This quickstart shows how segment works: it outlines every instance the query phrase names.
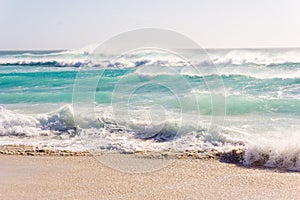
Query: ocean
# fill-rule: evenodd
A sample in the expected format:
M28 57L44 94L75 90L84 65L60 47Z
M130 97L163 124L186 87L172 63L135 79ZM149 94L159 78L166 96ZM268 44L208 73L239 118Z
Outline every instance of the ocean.
M300 49L293 48L277 49L206 49L209 60L201 60L199 73L190 64L177 56L157 50L148 50L129 53L109 62L105 61L95 64L91 56L93 51L89 49L48 51L0 51L0 145L16 144L31 145L41 148L60 149L75 151L81 151L92 148L101 151L109 151L127 153L147 151L159 152L170 151L178 152L215 150L220 151L241 147L245 149L243 164L249 165L263 161L263 165L270 167L280 167L292 170L300 170ZM192 58L199 56L192 49L185 50ZM91 105L83 105L81 100L86 98ZM93 94L84 94L85 86ZM97 85L88 84L90 79L96 81Z

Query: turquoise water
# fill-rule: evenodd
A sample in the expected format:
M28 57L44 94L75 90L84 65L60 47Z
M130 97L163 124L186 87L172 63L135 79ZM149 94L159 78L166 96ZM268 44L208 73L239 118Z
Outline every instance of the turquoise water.
M229 75L220 75L226 91L226 105L227 115L245 114L254 113L284 113L292 115L299 115L300 105L299 99L300 95L299 89L300 81L299 77L285 78L275 77L273 78L259 79L240 74L234 75ZM44 66L37 69L31 66L15 65L7 66L2 64L0 71L5 73L0 73L0 81L1 93L0 104L9 104L32 103L36 104L49 103L72 103L73 86L77 73L77 68L68 67L67 71L63 68L58 70L53 66ZM127 85L133 85L148 81L134 73L133 69L110 69L108 70L88 71L86 73L92 73L88 76L93 76L93 74L103 74L96 91L96 99L98 104L109 104L111 101L111 96L116 85L120 79L126 75L128 80ZM207 89L204 82L208 79L213 79L215 75L211 75L204 77L195 77L187 75L159 75L159 72L156 76L162 81L167 80L176 83L176 80L182 77L190 83L191 88L183 88L180 92L188 95L192 89L200 91L196 95L200 102L198 106L202 107L205 111L209 104L209 94L203 94ZM149 88L153 94L160 88ZM211 112L203 112L208 114Z
M161 149L168 148L168 142L181 141L188 137L189 148L195 149L208 148L214 148L218 146L242 144L248 145L249 151L256 155L260 152L270 151L276 146L280 146L288 152L290 143L295 143L298 149L300 121L300 49L207 49L210 60L201 61L201 73L196 73L188 67L186 63L172 57L157 53L137 53L133 55L128 55L112 63L105 62L93 66L89 52L55 51L0 51L0 104L1 108L0 123L0 143L25 143L29 141L35 144L51 145L56 148L69 147L80 149L77 136L69 138L77 134L81 124L76 124L73 119L73 92L76 79L82 81L96 78L98 81L94 93L95 114L100 121L96 126L94 121L86 122L90 128L105 127L111 131L121 127L124 133L124 141L109 139L110 147L117 141L116 150L121 146L123 150L137 148L132 143L137 143L142 146L147 138L154 144L161 141ZM220 127L216 139L208 139L210 123L213 116L217 119L216 126ZM207 83L222 79L222 89L219 84L215 84L216 88L209 88ZM62 146L62 140L55 140L56 134L66 137ZM224 107L224 113L215 111L214 106ZM221 96L220 101L212 102L212 95ZM276 159L281 152L273 154ZM211 91L222 91L219 95ZM216 68L214 73L207 69ZM254 142L258 139L267 143ZM139 137L130 137L135 134ZM81 76L77 77L80 70ZM132 145L127 145L130 140ZM194 54L191 49L189 53ZM209 86L214 87L214 83Z

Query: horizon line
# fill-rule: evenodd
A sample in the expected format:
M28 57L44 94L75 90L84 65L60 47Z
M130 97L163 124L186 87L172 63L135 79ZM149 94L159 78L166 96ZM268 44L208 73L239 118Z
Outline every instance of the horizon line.
M228 50L232 49L237 50L241 49L242 50L261 49L300 49L300 45L299 47L212 47L204 48L202 49L209 50ZM0 49L0 51L61 51L76 50L81 48L79 46L79 48L61 49L27 49ZM189 49L191 48L187 48L185 49Z

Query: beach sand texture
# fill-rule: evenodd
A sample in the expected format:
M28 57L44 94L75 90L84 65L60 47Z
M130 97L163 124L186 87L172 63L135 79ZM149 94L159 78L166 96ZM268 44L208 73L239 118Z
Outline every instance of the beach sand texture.
M163 169L154 172L135 174L129 173L125 173L112 169L105 166L91 156L32 156L0 155L0 199L300 199L300 174L293 172L285 172L274 169L258 168L248 168L232 164L223 163L214 159L179 159Z

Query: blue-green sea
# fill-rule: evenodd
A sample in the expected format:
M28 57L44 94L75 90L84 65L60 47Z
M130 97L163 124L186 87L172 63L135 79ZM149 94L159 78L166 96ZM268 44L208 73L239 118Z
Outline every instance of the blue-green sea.
M177 57L160 52L137 52L123 56L112 62L104 61L96 65L91 57L92 53L84 50L76 51L0 51L0 144L23 144L49 148L68 149L76 151L84 149L81 135L84 129L93 130L93 134L99 134L101 141L96 144L100 149L123 152L160 150L191 151L212 149L223 150L241 146L246 149L245 164L250 164L267 155L266 167L281 165L289 169L300 170L300 49L207 49L208 60L201 60L199 72ZM94 120L86 116L84 105L80 111L81 98L93 98L86 101L92 103ZM83 83L96 79L96 85L91 84L86 86L93 94L84 94ZM190 49L188 54L193 54L198 55Z

